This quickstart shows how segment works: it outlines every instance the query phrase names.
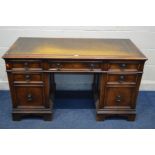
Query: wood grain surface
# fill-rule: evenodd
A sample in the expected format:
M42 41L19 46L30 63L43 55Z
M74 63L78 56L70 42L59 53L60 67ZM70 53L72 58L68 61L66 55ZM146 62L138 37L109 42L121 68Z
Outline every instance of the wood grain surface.
M11 47L3 57L4 58L50 58L57 59L61 58L80 59L147 59L132 42L128 39L89 39L67 38L18 38L17 40Z

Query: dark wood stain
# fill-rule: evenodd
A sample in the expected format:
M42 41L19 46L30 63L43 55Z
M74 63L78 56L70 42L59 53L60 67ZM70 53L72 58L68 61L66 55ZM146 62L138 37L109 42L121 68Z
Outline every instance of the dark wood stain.
M76 39L68 38L70 39L60 38L19 38L11 47L3 57L5 60L12 100L13 106L13 113L12 111L13 120L20 120L22 116L31 115L43 116L44 120L51 120L53 112L53 101L56 87L54 79L54 73L58 72L63 73L63 72L70 73L90 73L94 74L93 90L96 107L96 120L103 120L107 117L115 115L126 116L130 122L131 121L135 120L136 112L136 101L142 76L143 72L144 64L147 59L131 41L127 39Z

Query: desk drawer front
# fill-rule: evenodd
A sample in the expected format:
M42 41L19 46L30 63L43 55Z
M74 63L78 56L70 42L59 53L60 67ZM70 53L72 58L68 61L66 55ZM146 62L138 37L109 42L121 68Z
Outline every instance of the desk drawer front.
M104 106L107 107L122 107L120 106L127 107L131 107L134 94L135 91L133 90L136 88L132 87L107 87L106 89L106 93Z
M43 88L38 86L33 86L29 87L23 86L16 86L16 98L17 106L22 107L33 107L38 108L36 107L44 106L43 95Z
M42 78L42 74L36 73L21 73L23 74L19 73L14 73L13 76L13 81L16 82L22 82L20 81L25 82L35 82L38 81L36 82L41 81L39 82L43 81Z
M108 66L108 70L111 71L139 71L140 70L140 66L142 66L137 62L129 62L123 61L125 62L110 62Z
M59 71L75 71L73 70L78 71L95 71L102 70L101 66L101 62L51 62L50 65L50 70Z
M18 70L42 70L42 65L41 61L33 60L34 61L30 60L32 61L28 60L24 60L22 61L13 61L7 62L6 67L7 65L7 69Z
M123 84L127 83L128 84L136 84L137 80L137 78L138 74L108 74L107 77L107 82L113 84L111 83Z

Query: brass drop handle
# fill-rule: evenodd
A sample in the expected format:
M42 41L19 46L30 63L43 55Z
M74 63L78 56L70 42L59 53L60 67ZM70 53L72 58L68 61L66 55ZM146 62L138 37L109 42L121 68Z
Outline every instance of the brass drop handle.
M95 66L95 64L91 63L90 66L90 70L93 71Z
M56 65L58 71L61 70L61 65L62 64L58 63Z
M25 75L25 77L26 81L30 81L30 75Z
M8 70L10 66L7 62L6 67Z
M117 102L121 102L121 97L122 99L121 95L117 95L115 101Z
M25 62L24 65L24 66L27 71L28 67L28 62Z
M27 101L32 101L32 94L28 94L27 97Z
M120 83L124 81L125 77L124 75L120 75L119 77L119 81Z
M28 62L25 62L24 65L25 67L28 66Z
M123 64L120 64L120 66L123 70L124 67L125 69L127 65L125 63L121 63Z

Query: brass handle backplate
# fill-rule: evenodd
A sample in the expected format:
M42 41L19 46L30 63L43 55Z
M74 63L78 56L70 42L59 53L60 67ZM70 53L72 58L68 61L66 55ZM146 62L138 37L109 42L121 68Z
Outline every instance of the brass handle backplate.
M25 62L24 65L25 69L28 70L28 62Z
M125 76L124 75L120 75L119 77L119 81L120 83L124 81L125 80Z
M125 63L121 63L120 66L122 69L126 68L127 65Z
M30 75L25 75L25 77L26 81L30 81Z
M90 66L90 70L93 71L95 67L95 64L91 63Z
M60 71L62 66L60 63L57 63L56 66L58 71Z
M115 101L117 102L121 102L121 97L122 99L121 95L117 95Z
M32 101L32 94L28 94L27 97L27 101Z

